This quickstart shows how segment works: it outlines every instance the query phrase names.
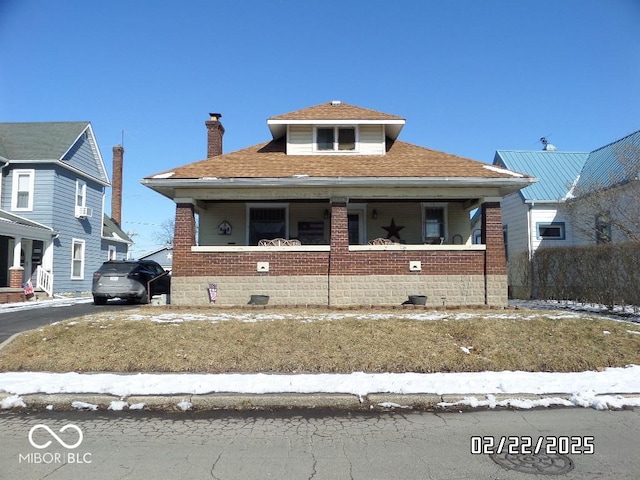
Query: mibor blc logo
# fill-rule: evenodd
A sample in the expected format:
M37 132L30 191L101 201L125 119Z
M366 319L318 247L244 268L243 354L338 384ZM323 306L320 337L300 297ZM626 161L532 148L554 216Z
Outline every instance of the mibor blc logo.
M57 433L48 426L43 424L37 424L30 429L28 435L29 442L33 448L40 450L53 446L52 448L57 446L62 447L67 450L72 450L77 448L82 444L84 436L82 431L77 425L71 424L65 425L59 429ZM72 464L86 464L91 463L91 453L48 451L43 453L39 452L33 452L25 454L19 453L18 457L19 463L42 464L49 464L53 463L58 464L65 463ZM59 434L64 434L62 439Z

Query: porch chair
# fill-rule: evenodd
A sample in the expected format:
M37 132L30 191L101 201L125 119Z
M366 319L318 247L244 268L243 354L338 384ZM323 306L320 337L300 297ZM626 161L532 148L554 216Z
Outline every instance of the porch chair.
M258 246L298 246L302 243L296 239L274 238L276 239L262 239L258 241Z
M392 239L382 238L384 237L381 237L370 240L367 245L392 245L396 243L391 240Z

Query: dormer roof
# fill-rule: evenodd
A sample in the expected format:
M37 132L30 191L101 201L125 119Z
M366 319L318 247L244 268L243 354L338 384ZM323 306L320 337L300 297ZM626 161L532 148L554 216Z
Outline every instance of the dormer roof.
M287 125L385 125L385 132L388 137L395 140L398 136L406 120L402 117L352 105L339 101L332 101L269 118L267 122L273 138L277 139L285 135Z

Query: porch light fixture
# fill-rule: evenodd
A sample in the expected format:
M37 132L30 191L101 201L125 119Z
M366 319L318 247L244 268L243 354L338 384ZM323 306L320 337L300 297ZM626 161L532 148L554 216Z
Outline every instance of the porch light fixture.
M375 209L373 209L372 214L372 219L377 219L378 217L377 210Z
M329 219L329 211L330 210L326 209L324 211L324 219L327 220Z

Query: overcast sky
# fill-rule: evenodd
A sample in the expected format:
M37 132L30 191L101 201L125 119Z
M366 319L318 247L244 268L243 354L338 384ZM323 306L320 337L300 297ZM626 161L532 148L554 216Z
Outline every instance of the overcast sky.
M269 140L266 118L335 99L407 118L401 140L490 163L496 149L538 150L542 135L562 151L590 151L640 129L640 0L449 0L431 1L330 0L323 2L298 1L187 0L183 2L116 0L93 2L74 0L0 0L0 122L91 120L107 169L111 172L111 147L124 141L125 151L123 222L125 231L136 232L135 256L156 248L161 222L174 216L174 204L140 184L140 178L206 157L206 122L209 112L222 112L225 129L224 150L229 152Z

